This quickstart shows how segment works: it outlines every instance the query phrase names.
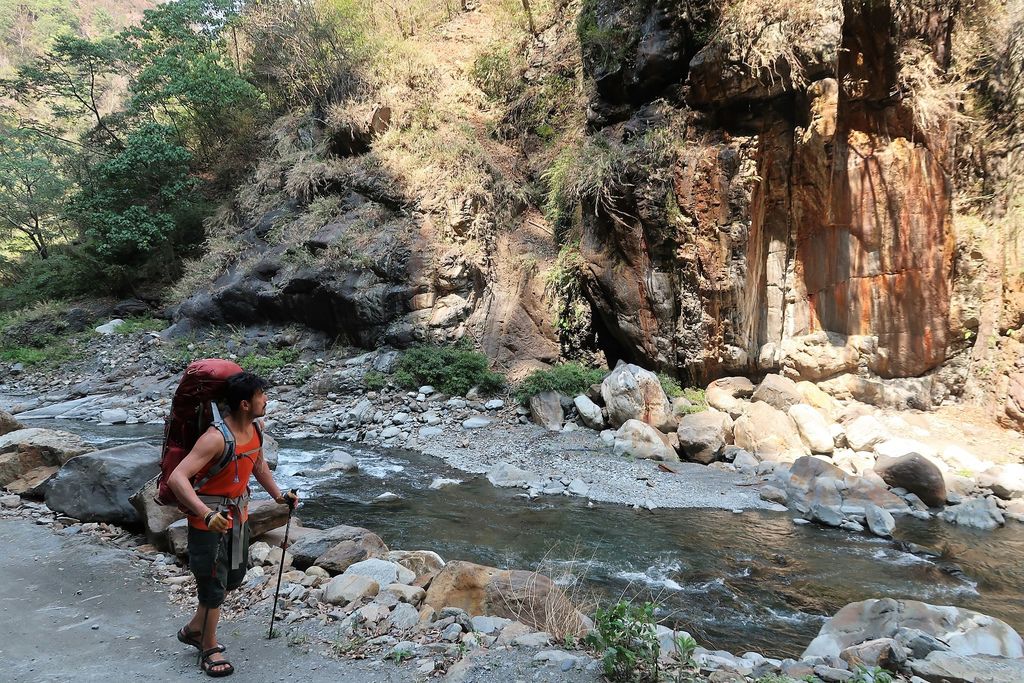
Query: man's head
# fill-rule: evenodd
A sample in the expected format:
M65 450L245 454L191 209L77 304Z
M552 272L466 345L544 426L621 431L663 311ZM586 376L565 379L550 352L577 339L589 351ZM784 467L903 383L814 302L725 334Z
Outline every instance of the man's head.
M267 402L265 392L269 385L267 381L253 373L247 372L242 372L231 376L226 380L225 395L225 401L230 412L234 415L238 415L244 412L255 418L264 416Z

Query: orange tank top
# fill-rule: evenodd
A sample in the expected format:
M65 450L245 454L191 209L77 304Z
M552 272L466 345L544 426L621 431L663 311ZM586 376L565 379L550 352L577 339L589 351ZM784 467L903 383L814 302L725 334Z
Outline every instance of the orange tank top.
M262 454L261 440L258 432L254 425L252 436L246 443L236 443L234 460L202 486L197 493L201 495L220 496L237 499L246 493L249 481L258 460ZM189 525L202 530L208 530L204 520L196 515L188 514ZM209 469L220 459L216 458L206 468L196 475L196 480L201 479ZM247 521L247 507L241 510L241 522Z

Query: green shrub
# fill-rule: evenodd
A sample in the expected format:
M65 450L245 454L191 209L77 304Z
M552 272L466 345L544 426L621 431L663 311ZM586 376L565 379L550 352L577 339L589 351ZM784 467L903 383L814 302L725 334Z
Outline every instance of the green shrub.
M257 374L261 374L282 368L295 362L299 356L299 352L293 349L284 348L263 354L254 352L242 357L238 362L240 366L249 371Z
M510 50L507 45L497 44L478 55L471 68L469 75L473 82L491 99L497 101L503 101L515 95L521 88L521 82L514 67Z
M586 392L591 385L600 383L606 375L606 371L599 369L587 368L577 363L567 363L556 365L549 369L535 371L523 380L516 389L516 398L524 404L530 397L545 391L556 391L566 396L572 397Z
M858 666L854 676L849 679L849 683L892 683L894 679L890 673L879 667L875 667L869 668L861 664Z
M426 385L432 386L449 395L463 395L476 385L483 393L488 394L498 391L505 385L505 378L499 373L489 370L489 360L485 355L472 349L464 339L455 344L446 346L432 345L422 345L411 348L403 354L393 377L397 384L410 388Z
M166 328L168 324L164 320L150 316L128 318L115 329L115 333L125 335L143 332L160 331Z
M598 608L595 617L595 629L586 638L587 644L594 648L601 657L605 676L612 681L626 681L644 683L658 681L658 659L660 646L654 623L654 605L649 602L637 605L627 601L620 601L606 609Z
M386 376L381 372L374 370L370 370L365 373L363 380L365 387L369 390L374 391L378 391L382 389L386 386L387 382Z
M671 399L677 398L683 396L684 392L683 388L676 379L663 373L658 373L658 378L661 385L667 396Z

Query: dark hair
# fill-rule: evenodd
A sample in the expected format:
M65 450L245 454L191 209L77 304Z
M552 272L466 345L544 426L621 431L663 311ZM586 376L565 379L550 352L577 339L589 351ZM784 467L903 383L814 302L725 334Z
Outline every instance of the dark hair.
M224 392L224 401L231 412L237 411L242 401L251 401L256 393L265 391L271 385L265 380L252 372L241 372L229 377L226 381Z

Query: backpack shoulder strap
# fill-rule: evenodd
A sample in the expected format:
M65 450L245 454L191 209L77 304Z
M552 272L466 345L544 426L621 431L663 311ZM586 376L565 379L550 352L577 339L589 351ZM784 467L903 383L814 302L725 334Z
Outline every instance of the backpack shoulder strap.
M215 401L209 401L213 418L212 426L219 431L224 439L224 450L218 462L210 468L206 474L200 479L195 481L193 485L194 490L197 491L226 467L235 457L235 438L222 417Z

